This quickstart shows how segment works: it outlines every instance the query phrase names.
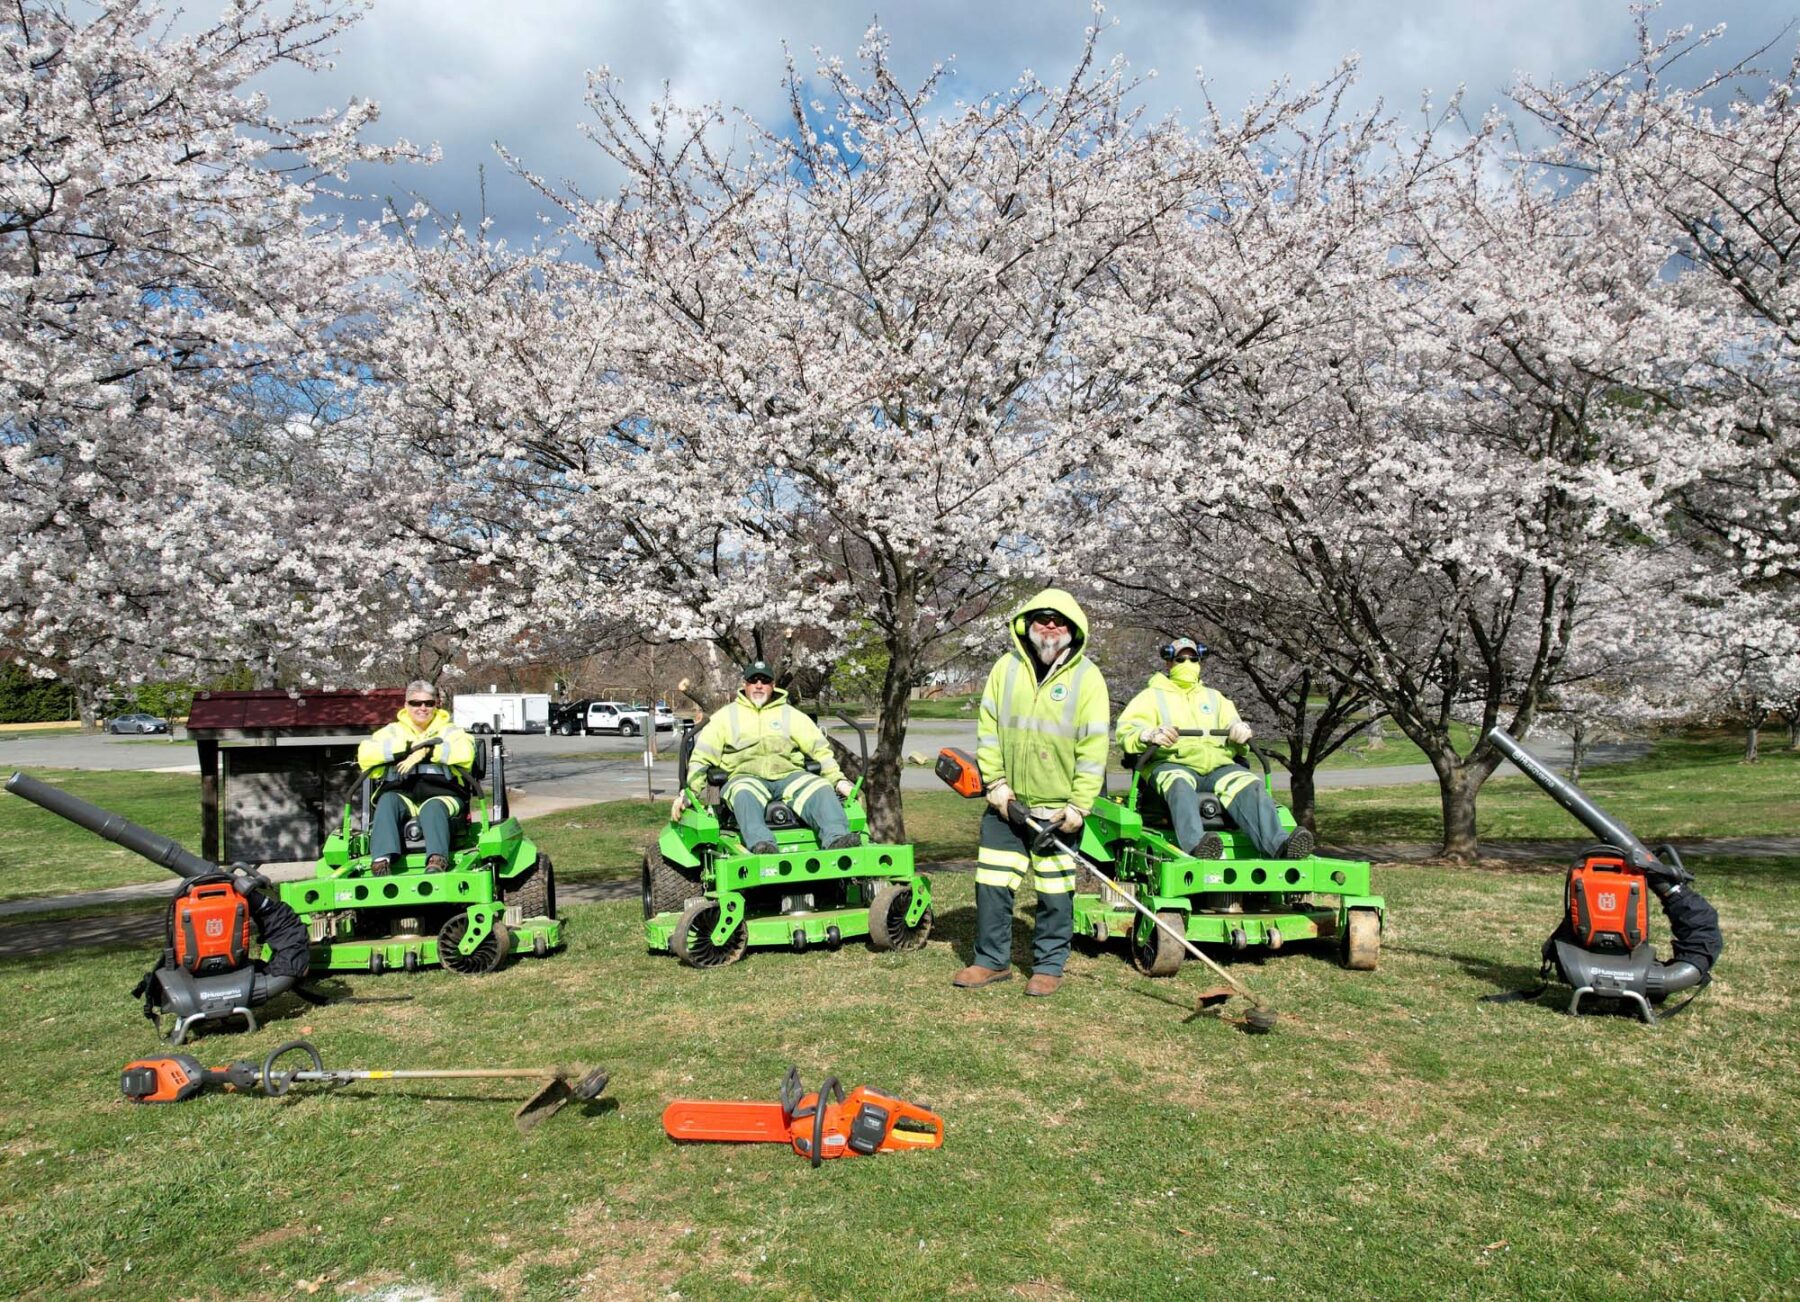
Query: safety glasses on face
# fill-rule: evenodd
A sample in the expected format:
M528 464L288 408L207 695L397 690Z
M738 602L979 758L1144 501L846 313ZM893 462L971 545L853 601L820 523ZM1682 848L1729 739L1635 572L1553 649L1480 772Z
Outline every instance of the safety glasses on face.
M1032 624L1048 627L1066 628L1070 626L1070 619L1062 613L1052 610L1039 610L1031 613L1029 619Z
M766 677L757 676L745 680L746 686L772 686L772 680Z
M406 703L409 708L435 708L437 704L436 700L424 699L419 700L408 700Z
M1190 662L1197 663L1199 658L1194 652L1184 650L1176 655L1174 661L1176 663Z

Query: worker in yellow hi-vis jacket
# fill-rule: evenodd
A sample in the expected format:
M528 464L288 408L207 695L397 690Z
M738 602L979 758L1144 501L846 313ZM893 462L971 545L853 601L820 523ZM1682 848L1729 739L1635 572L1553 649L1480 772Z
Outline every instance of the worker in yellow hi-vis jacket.
M1030 829L1009 822L1006 811L1016 799L1036 819L1075 839L1102 789L1108 748L1109 700L1102 673L1083 653L1089 628L1084 613L1069 592L1049 587L1029 599L1007 622L1014 647L995 664L988 677L979 709L977 759L989 806L982 820L976 877L977 931L973 962L953 977L957 987L976 988L1011 979L1011 917L1017 888L1029 870L1037 900L1028 996L1048 996L1058 989L1072 940L1076 862L1064 852L1036 852Z

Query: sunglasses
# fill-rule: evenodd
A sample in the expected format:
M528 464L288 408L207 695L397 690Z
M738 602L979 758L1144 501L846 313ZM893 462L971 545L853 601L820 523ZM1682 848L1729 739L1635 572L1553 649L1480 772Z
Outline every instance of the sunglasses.
M406 703L409 708L434 707L438 704L435 699L422 699L420 700L408 700Z
M1175 663L1190 662L1198 662L1199 657L1195 653L1187 651L1179 652L1175 657Z
M745 680L746 685L759 685L772 686L772 679L765 677L759 676Z
M1048 610L1042 610L1031 613L1030 619L1032 623L1048 627L1070 627L1070 620L1061 613Z

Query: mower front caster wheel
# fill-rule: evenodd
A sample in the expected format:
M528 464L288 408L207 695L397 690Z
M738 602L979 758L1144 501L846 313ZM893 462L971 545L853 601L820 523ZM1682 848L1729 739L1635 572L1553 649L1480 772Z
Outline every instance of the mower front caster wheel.
M903 883L888 882L875 891L869 910L869 934L872 947L879 951L907 952L922 948L930 934L933 916L929 907L922 913L916 926L907 926L905 918L912 901L912 887Z
M1134 966L1145 975L1158 978L1172 976L1179 970L1185 956L1184 948L1161 926L1151 926L1147 937L1140 940L1134 936L1131 946L1131 955ZM1181 912L1170 910L1157 912L1158 920L1165 923L1177 933L1185 935L1186 919Z
M720 911L717 901L702 898L689 902L678 918L671 942L673 953L686 966L704 969L725 966L741 958L747 948L748 928L740 923L723 945L715 945L710 938Z
M1381 928L1380 917L1376 910L1364 908L1349 909L1342 950L1342 962L1344 967L1351 970L1372 971L1377 967L1380 947Z
M441 965L461 975L472 976L484 975L496 969L510 950L510 933L503 923L495 922L488 935L468 954L461 953L460 945L468 929L469 921L467 913L457 913L444 923L437 936L438 954Z

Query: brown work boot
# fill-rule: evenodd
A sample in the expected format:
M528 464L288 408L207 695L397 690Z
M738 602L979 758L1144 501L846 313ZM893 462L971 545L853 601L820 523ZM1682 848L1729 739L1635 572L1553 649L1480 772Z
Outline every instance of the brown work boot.
M953 986L960 988L979 988L1011 979L1013 974L1010 969L991 969L975 963L959 971L953 978Z
M370 874L376 876L385 876L389 875L391 864L390 858L384 857L379 857L371 860L370 867Z
M1046 997L1055 994L1062 982L1061 974L1035 973L1029 979L1025 988L1025 994L1030 997Z
M433 854L427 857L424 868L425 873L439 873L445 871L449 865L445 856Z
M1224 858L1225 845L1222 836L1216 832L1208 832L1193 846L1185 850L1190 857L1202 859L1215 860Z

